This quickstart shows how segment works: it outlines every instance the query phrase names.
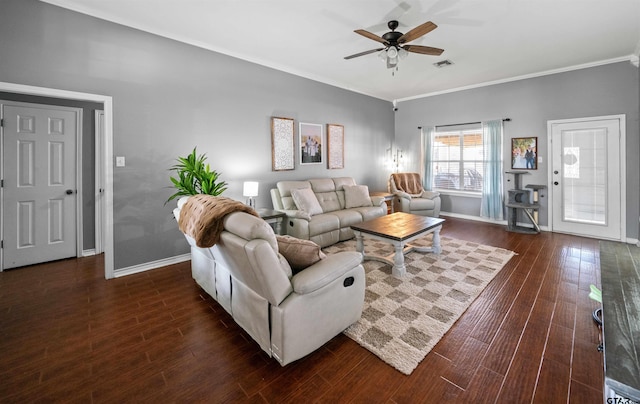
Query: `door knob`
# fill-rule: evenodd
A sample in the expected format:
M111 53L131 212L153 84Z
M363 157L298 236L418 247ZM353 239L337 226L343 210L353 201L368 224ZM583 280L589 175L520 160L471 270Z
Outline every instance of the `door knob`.
M554 170L554 174L558 174L559 172L556 170Z
M554 185L558 185L560 183L556 181L555 180Z
M68 189L65 191L67 195L70 195L74 193L73 190L69 189Z

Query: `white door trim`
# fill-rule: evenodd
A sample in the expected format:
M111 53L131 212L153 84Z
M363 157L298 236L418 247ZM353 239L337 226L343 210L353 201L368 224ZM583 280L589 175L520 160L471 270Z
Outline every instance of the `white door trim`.
M103 149L101 153L104 163L103 167L104 173L104 221L103 225L104 233L103 245L104 249L104 256L105 278L109 279L114 278L114 252L113 229L113 166L109 163L113 161L113 100L111 96L56 89L11 83L4 82L0 82L0 91L59 98L103 103L104 109L104 134Z
M547 173L549 186L553 187L553 164L552 129L554 125L560 124L606 120L618 120L620 124L619 144L620 178L621 217L620 218L621 240L627 242L626 229L626 159L625 153L626 149L626 114L619 114L613 115L591 117L553 120L547 121L547 136L548 164L549 169ZM548 203L547 222L550 231L553 231L553 192L548 192Z
M95 209L95 235L94 237L95 241L94 246L95 254L99 254L103 253L103 238L104 210L104 163L102 160L102 153L104 138L104 110L97 110L94 112L95 118L95 127L94 131L95 135L95 187L94 191Z

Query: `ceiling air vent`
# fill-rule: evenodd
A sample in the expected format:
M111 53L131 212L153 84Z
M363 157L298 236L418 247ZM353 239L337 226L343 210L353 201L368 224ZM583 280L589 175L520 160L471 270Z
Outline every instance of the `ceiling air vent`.
M440 68L449 66L453 64L453 62L449 60L443 60L438 62L437 62L433 64L435 67Z

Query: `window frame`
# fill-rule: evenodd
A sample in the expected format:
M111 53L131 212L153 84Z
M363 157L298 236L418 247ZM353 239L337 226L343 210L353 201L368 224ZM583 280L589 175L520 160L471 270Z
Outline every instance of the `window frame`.
M482 177L484 174L484 136L483 129L481 124L473 124L469 125L457 125L454 127L440 128L436 127L433 133L433 139L431 157L429 164L432 164L432 179L433 189L441 193L446 194L456 195L481 198L483 189ZM460 186L460 177L464 183L465 171L470 164L476 167L481 166L481 170L475 169L480 175L480 189L476 190L466 189L458 189L438 187L436 179L437 173L436 167L438 163L443 163L449 165L458 164L458 186ZM435 152L437 145L439 136L454 136L458 138L459 155L460 159L436 159ZM464 135L478 135L480 139L478 144L480 148L479 157L465 159Z

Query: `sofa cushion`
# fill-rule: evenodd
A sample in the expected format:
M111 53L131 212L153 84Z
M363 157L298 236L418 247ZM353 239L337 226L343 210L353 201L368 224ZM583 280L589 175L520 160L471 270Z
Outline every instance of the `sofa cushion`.
M280 194L280 200L283 209L288 210L296 210L297 208L294 201L292 196L291 191L295 189L306 188L312 187L308 181L279 181L277 184L277 188ZM274 206L279 205L274 203Z
M335 216L339 219L340 228L348 228L352 225L357 224L363 221L361 213L356 209L347 209L333 212L329 214Z
M277 235L278 248L280 253L288 262L294 274L309 266L314 264L322 259L326 258L326 256L321 250L318 244L312 241L299 239L289 236Z
M334 191L330 192L317 193L315 194L322 209L324 214L325 213L331 212L343 209L341 205L338 197L337 192Z
M351 208L370 206L374 206L369 195L369 191L367 185L354 185L348 186L344 185L345 199L345 208Z
M293 275L293 272L291 267L286 258L279 252L278 253L278 259L280 263L281 267L281 268L285 273L287 275L288 279L291 279Z
M379 206L363 207L354 208L351 210L359 212L362 216L362 220L365 221L374 219L378 217L384 216L387 212L386 205L383 207Z
M352 185L356 185L355 180L351 177L334 177L333 180L336 191L342 191L344 186Z
M318 178L316 179L310 179L309 182L315 194L316 193L332 192L336 191L335 184L331 178Z
M322 209L317 199L315 194L311 188L303 188L301 189L295 189L291 190L292 197L298 209L305 211L311 215L315 215L323 213Z
M431 199L417 198L412 198L409 205L411 210L411 211L428 210L433 210L435 207L435 201Z

